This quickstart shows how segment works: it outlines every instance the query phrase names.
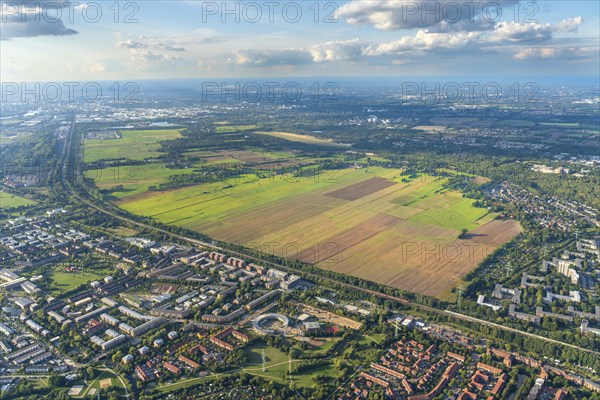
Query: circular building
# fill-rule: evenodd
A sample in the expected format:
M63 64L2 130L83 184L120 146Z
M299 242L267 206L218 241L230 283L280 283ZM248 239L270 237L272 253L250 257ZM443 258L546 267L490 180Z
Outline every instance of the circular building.
M255 318L253 322L253 327L259 334L266 335L272 335L279 331L284 333L286 329L289 325L289 319L285 315L276 313L270 313L261 315Z

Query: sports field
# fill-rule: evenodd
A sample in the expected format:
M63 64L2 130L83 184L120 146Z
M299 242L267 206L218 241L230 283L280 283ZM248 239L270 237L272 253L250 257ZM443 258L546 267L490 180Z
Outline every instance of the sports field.
M167 140L171 140L181 136L181 129L164 129L162 130L126 130L120 131L121 138L104 140L97 139L84 141L84 162L88 163L107 159L119 159L142 160L160 155L157 151L160 146L159 142Z
M22 206L27 206L36 204L36 202L32 200L1 191L0 192L0 209L4 209L4 210L8 209L15 208Z
M458 192L443 189L444 180L425 175L405 183L400 170L371 167L367 169L347 169L299 178L285 175L259 179L251 174L221 182L203 184L171 191L146 193L122 198L118 204L129 212L152 217L161 222L173 224L208 234L219 240L239 243L284 257L300 259L318 266L412 291L441 297L496 247L514 237L521 229L515 221L496 221L494 214L472 206L473 200L465 198ZM462 228L470 230L466 239L457 238Z

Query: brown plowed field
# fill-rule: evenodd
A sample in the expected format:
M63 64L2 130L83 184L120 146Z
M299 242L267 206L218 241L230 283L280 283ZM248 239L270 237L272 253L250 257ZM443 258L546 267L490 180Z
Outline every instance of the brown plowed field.
M367 195L374 193L391 186L395 185L396 183L383 178L375 177L370 179L350 185L346 187L330 192L326 195L350 201L356 200Z
M447 235L438 230L424 231L425 226L412 226L406 221L397 224L387 231L374 236L344 251L339 252L335 257L335 262L327 261L319 263L322 267L395 287L400 289L432 296L440 296L456 285L460 279L474 268L489 254L501 244L511 239L521 231L520 225L515 221L511 220L504 221L494 220L472 231L473 237L463 240L456 239L456 235Z
M121 205L130 211L153 217L160 221L205 233L218 240L240 243L248 247L282 257L301 260L318 266L410 291L438 297L447 296L451 289L492 251L518 234L521 228L517 222L495 220L496 215L473 205L475 201L445 187L445 178L422 175L417 179L404 179L400 170L371 167L367 169L345 169L315 177L304 177L292 181L264 178L258 182L244 182L208 183L171 191L145 193L144 197ZM457 239L462 227L468 230L467 238ZM239 152L228 156L253 156Z
M301 253L299 259L304 262L316 264L329 260L330 262L338 254L379 233L388 229L402 220L396 217L383 214L379 214L355 226L351 229L340 233L331 237L321 244L316 244Z

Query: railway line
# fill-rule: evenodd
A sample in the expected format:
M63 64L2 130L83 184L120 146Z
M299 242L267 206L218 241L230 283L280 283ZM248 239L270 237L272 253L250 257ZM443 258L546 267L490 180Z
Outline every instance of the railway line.
M532 333L509 327L451 311L435 308L377 291L361 287L306 271L266 261L250 255L222 247L217 245L181 235L120 215L93 202L83 197L73 189L68 181L69 156L72 151L75 124L73 120L64 144L60 179L63 190L74 199L99 212L128 224L163 234L187 243L216 251L219 251L298 275L308 279L324 281L339 286L419 309L426 312L456 319L461 321L474 322L489 327L541 340L548 343L562 345L584 352L600 356L600 352L549 338ZM73 156L78 157L78 152L76 148ZM75 168L78 163L76 161L72 164Z

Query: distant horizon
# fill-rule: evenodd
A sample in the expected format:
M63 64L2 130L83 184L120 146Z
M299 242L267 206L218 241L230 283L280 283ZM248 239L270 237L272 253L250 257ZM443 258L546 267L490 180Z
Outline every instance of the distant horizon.
M91 82L102 83L125 82L168 82L191 81L200 81L213 82L217 80L226 82L247 81L257 80L262 82L277 81L303 80L306 81L318 79L323 80L337 80L341 81L346 80L383 80L390 79L391 81L403 79L415 79L444 81L460 79L465 81L470 79L491 81L508 82L516 79L522 82L529 80L539 82L541 81L546 82L553 80L576 81L593 81L600 87L600 77L592 74L580 75L503 75L499 76L483 75L393 75L358 75L338 76L326 75L304 76L300 75L290 76L273 76L269 77L259 76L243 76L235 77L227 76L187 77L157 78L146 78L140 79L132 78L110 79L61 80L19 81L0 80L0 84L16 83L20 84L37 83L60 83L71 82L84 83Z

